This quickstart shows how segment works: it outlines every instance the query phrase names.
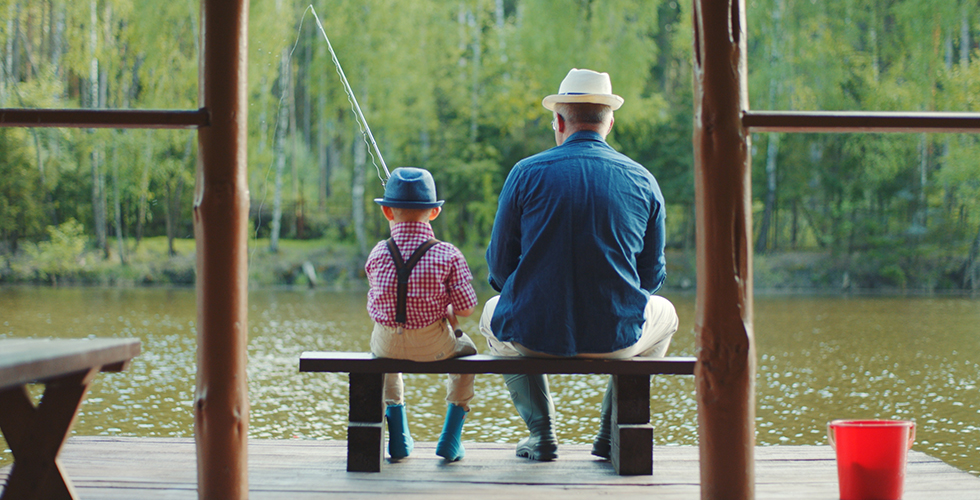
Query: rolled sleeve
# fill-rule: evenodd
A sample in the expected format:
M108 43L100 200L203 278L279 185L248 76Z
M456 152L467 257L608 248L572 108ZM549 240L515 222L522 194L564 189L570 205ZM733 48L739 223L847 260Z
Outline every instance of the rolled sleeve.
M659 290L665 281L665 258L664 254L665 242L665 212L661 196L654 196L652 202L652 210L648 222L644 238L644 247L637 259L637 270L641 281L640 285L643 290L651 294Z

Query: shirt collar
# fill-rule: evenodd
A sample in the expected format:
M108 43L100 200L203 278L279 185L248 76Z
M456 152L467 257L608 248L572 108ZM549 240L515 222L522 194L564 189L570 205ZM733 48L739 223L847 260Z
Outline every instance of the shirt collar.
M563 145L571 142L586 141L592 141L605 142L601 135L597 132L589 130L581 130L576 132L567 138L563 143Z
M407 222L401 222L394 224L391 228L391 236L397 239L402 237L406 237L410 235L419 234L427 238L434 238L434 232L429 222L409 221Z

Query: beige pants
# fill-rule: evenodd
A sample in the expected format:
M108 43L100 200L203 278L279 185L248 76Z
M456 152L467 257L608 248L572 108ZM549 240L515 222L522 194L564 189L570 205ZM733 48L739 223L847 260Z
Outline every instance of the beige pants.
M649 357L664 357L669 347L672 336L678 329L679 321L674 306L667 299L657 295L651 295L644 311L644 320L640 338L634 345L608 353L582 353L573 357L582 358L599 358L620 359L640 356ZM536 352L525 347L519 343L500 341L492 331L490 325L494 310L499 299L499 295L489 299L485 305L480 322L480 331L487 339L492 355L503 356L557 357L552 355Z
M457 339L447 320L443 319L421 329L404 329L400 327L390 327L375 323L371 338L371 352L376 356L425 362L476 354L477 350L472 340L465 333ZM446 400L469 411L468 403L474 396L474 384L475 376L471 374L448 374L447 396ZM385 374L384 381L384 399L386 404L404 404L404 385L401 373Z

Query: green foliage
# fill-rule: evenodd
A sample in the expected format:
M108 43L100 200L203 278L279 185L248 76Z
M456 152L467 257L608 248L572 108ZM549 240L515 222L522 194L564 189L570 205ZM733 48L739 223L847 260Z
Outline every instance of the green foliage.
M41 279L55 282L59 279L69 278L76 274L83 269L82 254L87 240L83 226L72 218L57 226L48 226L46 230L50 239L26 246L26 251L36 269L37 274Z
M907 283L907 277L904 270L896 265L892 264L883 267L880 271L881 276L889 285L904 289Z
M514 162L554 145L549 113L539 105L573 66L607 71L625 101L608 142L655 173L668 202L669 246L692 250L694 230L691 3L671 0L467 0L463 1L339 0L315 7L389 169L412 164L432 169L447 205L435 226L439 236L478 253L489 237L499 190ZM933 282L956 283L955 261L965 256L980 227L980 141L973 135L803 134L774 136L753 135L753 182L757 219L769 216L769 250L826 251L854 268L853 276L888 274L865 282L899 284L893 265L904 271L908 287L927 281L906 267L924 259L873 264L858 257L937 242L934 271L948 277ZM929 0L850 0L846 2L763 0L747 3L749 101L754 109L980 111L980 8L976 3ZM370 199L381 194L380 160L368 161L364 186L357 185L353 145L364 139L308 1L279 0L250 2L248 60L248 172L254 237L270 235L277 160L283 159L282 236L355 244L354 203L365 204L364 237L380 240L388 230ZM192 109L198 108L199 1L139 2L132 0L0 0L1 107ZM47 239L44 229L74 218L92 236L101 223L137 257L143 245L169 233L174 242L190 236L198 141L192 131L32 130L2 129L0 137L0 251L16 258L20 243ZM153 283L161 273L136 269L133 276L147 275ZM768 208L770 180L777 186ZM193 249L175 249L184 258Z
M768 136L754 136L754 194L765 201L770 181L776 182L775 202L770 222L771 248L800 249L808 238L851 263L858 286L924 286L956 279L924 279L916 265L945 277L955 265L927 265L921 256L899 261L867 260L867 255L902 254L902 250L911 248L931 252L933 260L963 262L969 242L975 237L980 224L976 180L980 175L975 137L913 134L783 134L773 159ZM923 111L976 111L978 70L976 47L978 9L976 4L922 0L888 1L808 2L770 0L748 4L750 101L756 109ZM766 172L767 163L777 165L774 180ZM940 240L944 245L926 246Z
M30 152L26 146L29 142L30 134L24 130L0 129L0 215L0 236L9 248L16 249L18 239L35 237L39 236L44 223L43 202L35 193L39 190L40 181L38 169L32 168L29 158Z

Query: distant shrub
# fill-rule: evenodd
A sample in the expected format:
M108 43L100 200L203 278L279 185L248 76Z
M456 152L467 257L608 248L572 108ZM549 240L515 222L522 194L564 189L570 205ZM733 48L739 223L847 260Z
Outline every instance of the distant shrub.
M882 280L888 284L894 286L905 289L907 282L907 276L904 270L897 265L893 264L891 265L886 265L880 269L879 274Z
M63 223L57 226L49 226L45 229L49 236L49 240L26 246L25 251L32 261L39 279L56 283L58 279L74 276L83 270L84 264L82 257L86 242L83 225L72 218Z

